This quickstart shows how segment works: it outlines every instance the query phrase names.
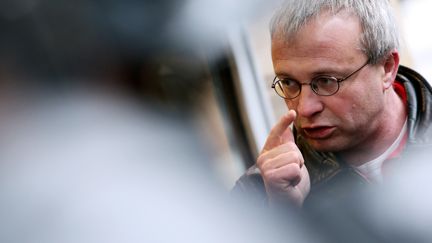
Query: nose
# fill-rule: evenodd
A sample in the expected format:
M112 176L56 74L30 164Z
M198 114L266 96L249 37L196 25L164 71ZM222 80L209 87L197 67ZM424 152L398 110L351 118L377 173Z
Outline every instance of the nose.
M306 85L302 87L302 89L300 95L296 98L295 105L294 109L296 109L298 116L309 118L321 112L324 108L324 104L322 103L321 96L320 96L313 92L310 86Z

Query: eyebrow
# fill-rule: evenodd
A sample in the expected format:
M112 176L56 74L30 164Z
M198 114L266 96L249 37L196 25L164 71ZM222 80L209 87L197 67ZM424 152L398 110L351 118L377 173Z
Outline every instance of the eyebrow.
M312 72L311 75L312 78L325 75L326 76L343 76L343 73L341 73L345 71L338 71L332 68L321 68ZM277 78L278 77L282 77L285 79L291 79L297 81L299 80L295 78L294 77L294 76L286 72L282 72L280 73L276 73Z

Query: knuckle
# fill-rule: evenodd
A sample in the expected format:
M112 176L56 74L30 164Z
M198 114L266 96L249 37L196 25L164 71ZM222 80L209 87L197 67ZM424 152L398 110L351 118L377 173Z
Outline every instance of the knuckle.
M265 172L264 179L269 183L274 185L279 184L283 184L286 180L286 176L287 176L282 169L278 168L280 169L272 169Z
M298 146L294 143L296 142L289 141L285 143L286 148L290 150L298 150Z
M257 164L259 167L263 165L267 160L267 152L263 152L258 156L257 160Z
M280 155L279 154L279 159L286 161L286 164L300 164L301 162L302 156L296 151L289 151L284 153Z
M274 170L266 170L268 171L263 171L263 175L264 179L268 182L275 182L278 178L278 177Z
M264 158L261 156L260 155L257 159L257 166L260 167L262 166L264 162Z

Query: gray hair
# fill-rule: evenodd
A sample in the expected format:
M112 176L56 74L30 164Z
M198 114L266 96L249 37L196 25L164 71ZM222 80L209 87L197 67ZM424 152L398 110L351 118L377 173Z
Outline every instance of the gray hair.
M293 38L296 34L304 25L324 11L330 11L333 15L343 10L348 10L359 18L363 31L359 41L360 47L369 59L371 64L375 64L386 58L391 51L399 48L399 33L393 13L393 12L388 0L286 0L279 10L277 10L270 23L270 29L272 38L274 38L276 33L282 34L288 39Z

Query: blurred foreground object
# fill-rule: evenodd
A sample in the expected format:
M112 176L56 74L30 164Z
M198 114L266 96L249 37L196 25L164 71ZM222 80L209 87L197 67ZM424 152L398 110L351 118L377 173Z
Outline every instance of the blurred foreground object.
M176 0L148 1L128 0L124 1L80 0L72 2L63 0L20 0L0 3L0 30L2 34L0 41L0 98L11 105L27 99L31 103L31 96L47 97L56 96L61 97L72 90L95 90L124 95L132 99L161 107L160 109L181 113L185 116L192 116L203 135L209 138L205 141L213 148L214 156L218 157L214 167L220 172L226 186L230 187L252 159L250 148L236 95L233 80L236 74L226 34L230 28L234 29L270 8L272 1L222 1L203 4L201 0Z
M214 92L208 88L210 81L230 75L224 51L224 40L207 42L191 33L213 33L206 21L202 20L198 29L187 21L181 21L185 16L177 14L179 9L189 9L190 1L77 1L30 0L26 1L4 2L0 3L0 88L0 242L257 242L279 242L287 232L299 242L306 241L309 237L294 219L281 222L244 202L234 205L213 170L215 155L208 137L216 136L213 132L205 138L197 124L206 124L201 116L203 96ZM231 5L226 1L221 5L213 3L211 21ZM243 15L236 15L236 10L245 8L237 5L230 16L241 19ZM295 232L286 229L287 225L292 226ZM213 131L212 127L204 126L209 131Z
M0 134L1 142L0 151L0 215L0 242L224 242L264 242L269 239L278 243L284 230L270 222L278 222L257 211L254 215L246 214L247 210L255 210L245 204L240 208L228 200L226 193L203 162L211 160L193 129L186 120L178 117L166 117L149 109L138 109L136 105L112 97L80 95L32 105L29 110L1 119Z

